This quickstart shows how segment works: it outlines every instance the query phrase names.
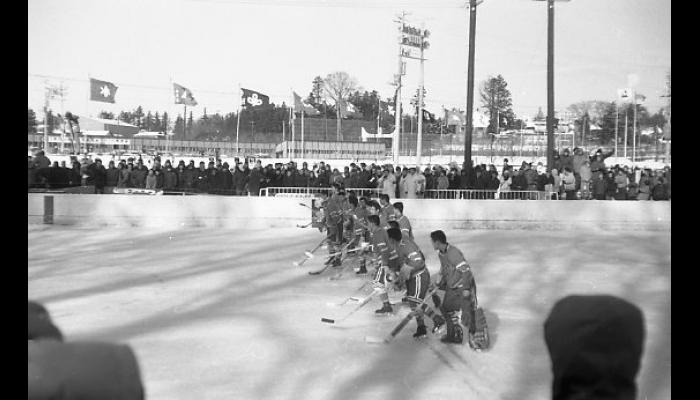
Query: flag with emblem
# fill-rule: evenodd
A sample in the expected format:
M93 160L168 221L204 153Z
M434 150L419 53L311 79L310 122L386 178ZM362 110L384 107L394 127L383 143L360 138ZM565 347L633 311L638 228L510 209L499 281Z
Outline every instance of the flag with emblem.
M90 78L90 100L100 102L115 103L115 97L118 87L110 82L94 79Z
M269 96L268 96L256 91L241 88L242 94L242 100L241 105L245 108L252 107L269 106Z
M194 98L191 91L183 86L176 83L173 83L174 96L175 104L182 104L190 106L195 106L198 104Z

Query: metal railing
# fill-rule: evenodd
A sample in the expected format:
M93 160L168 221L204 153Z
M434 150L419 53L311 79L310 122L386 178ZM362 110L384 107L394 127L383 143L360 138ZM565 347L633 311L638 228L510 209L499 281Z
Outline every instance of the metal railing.
M558 200L558 193L554 192L540 191L510 191L488 190L460 189L430 189L425 191L424 198L439 199L466 199L470 200L477 199L521 200Z
M314 197L322 192L328 192L331 188L323 187L267 187L265 188L261 188L259 195L262 197ZM345 188L346 193L354 192L357 197L361 197L365 196L372 197L377 197L381 192L381 188Z

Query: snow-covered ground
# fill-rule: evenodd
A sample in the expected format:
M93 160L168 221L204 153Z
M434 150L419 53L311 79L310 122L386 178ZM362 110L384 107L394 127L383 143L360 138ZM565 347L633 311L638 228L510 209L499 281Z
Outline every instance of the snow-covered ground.
M367 344L365 336L384 337L408 310L397 306L395 316L377 317L373 312L381 304L377 298L338 327L321 323L321 317L339 318L354 306L332 306L354 293L364 280L348 272L339 280L329 280L329 272L314 277L306 273L322 264L319 256L298 267L291 265L323 238L317 230L292 228L261 230L192 229L173 231L155 231L120 228L93 229L29 224L28 233L28 298L44 302L68 341L99 340L131 343L137 354L148 399L480 399L550 399L551 366L543 338L543 323L554 302L565 295L603 293L620 296L643 308L647 331L642 367L638 377L639 399L671 399L671 236L669 231L637 232L482 230L445 231L449 241L464 251L476 276L480 306L484 306L491 333L492 349L479 354L464 346L442 344L435 335L417 343L411 338L416 322L411 322L392 344ZM414 232L432 273L436 273L440 264L425 232Z

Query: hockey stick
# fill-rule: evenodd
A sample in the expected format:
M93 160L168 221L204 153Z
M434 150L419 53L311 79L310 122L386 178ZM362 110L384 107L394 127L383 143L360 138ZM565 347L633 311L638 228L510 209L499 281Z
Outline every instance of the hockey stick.
M303 265L307 260L314 257L312 254L326 242L327 238L323 238L319 243L313 250L309 251L305 251L305 255L303 259L297 262L297 261L293 262L293 265L298 267L299 266Z
M348 265L341 267L340 271L338 271L336 275L330 277L329 279L332 280L336 280L341 278L344 272L348 269ZM369 245L367 242L360 242L360 247L356 248L357 249L349 250L347 253L349 253L353 251L362 250L366 249ZM341 264L347 258L347 254L341 260Z
M409 312L383 340L384 343L388 343L396 337L401 331L410 321L412 318L418 315L418 311L423 312L429 306L426 302L428 298L432 298L432 295L439 289L435 288L427 293L422 300L417 306L416 309ZM371 342L376 342L376 341L366 336L366 341Z
M348 296L343 302L339 303L327 303L328 306L336 307L340 307L346 304L351 301L354 301L358 302L362 299L361 298L354 296ZM373 280L368 280L363 283L360 287L356 289L353 293L354 294L361 292L367 285L374 282Z
M316 275L320 274L330 267L330 262L334 256L342 255L341 262L347 257L347 253L352 252L364 249L362 248L357 248L349 250L344 250L351 244L347 242L339 252L332 253L328 255L323 267L319 270L307 272L311 275Z
M375 290L363 299L360 302L353 310L344 316L339 319L321 318L321 322L333 324L339 323L345 320L351 316L360 309L367 304L368 304L371 299L380 292L379 289L375 289Z
M299 228L306 228L313 224L313 222L313 221L306 224L302 225L299 224L295 225Z

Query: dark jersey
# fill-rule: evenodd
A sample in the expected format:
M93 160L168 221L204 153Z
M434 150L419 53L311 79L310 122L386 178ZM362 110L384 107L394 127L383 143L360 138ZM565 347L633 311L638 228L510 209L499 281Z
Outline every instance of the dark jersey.
M402 215L399 219L396 220L398 223L403 236L406 237L410 238L411 240L415 240L414 239L410 222L406 216Z
M385 229L379 228L372 232L371 233L371 243L373 255L381 260L381 265L385 266L389 266L389 255L388 236Z
M381 208L379 212L380 223L380 227L387 229L391 227L388 225L388 221L390 221L395 220L394 209L394 208L390 203L386 206Z
M474 280L468 263L460 250L455 247L448 244L445 252L437 252L441 263L440 272L441 278L438 287L445 290L467 289L471 287Z
M395 249L398 257L398 261L399 265L408 265L411 269L411 276L413 276L424 269L426 265L424 256L417 244L407 237L402 237L401 241Z

